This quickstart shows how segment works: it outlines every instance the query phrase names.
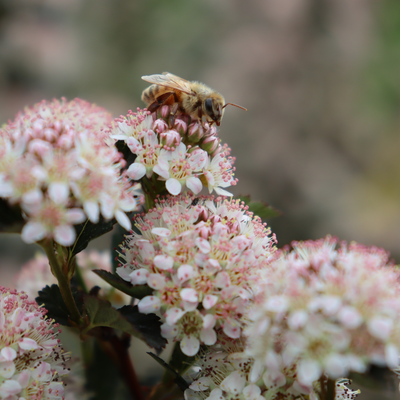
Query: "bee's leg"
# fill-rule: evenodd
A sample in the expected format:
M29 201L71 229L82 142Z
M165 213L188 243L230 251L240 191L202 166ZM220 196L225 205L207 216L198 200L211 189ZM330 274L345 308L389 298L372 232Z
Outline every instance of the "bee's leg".
M155 101L147 107L147 110L151 112L152 113L157 111L163 104L167 102L171 95L175 95L174 94L173 92L167 92L157 97Z
M179 103L175 102L173 106L171 108L169 123L169 127L172 128L174 125L175 120L175 116L179 106Z
M202 118L203 116L202 107L200 104L197 109L197 110L199 121L201 124L204 129L204 126Z

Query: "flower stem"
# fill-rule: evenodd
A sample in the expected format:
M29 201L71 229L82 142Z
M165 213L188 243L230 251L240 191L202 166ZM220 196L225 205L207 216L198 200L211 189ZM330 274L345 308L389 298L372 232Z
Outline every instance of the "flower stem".
M54 245L53 240L49 239L44 239L38 243L44 250L49 260L50 265L52 273L57 279L61 294L70 314L71 320L79 325L81 320L81 316L78 309L72 294L69 277L63 273L63 265L60 264L60 255L56 256L54 249Z
M333 400L335 399L336 391L335 384L335 380L329 379L327 381L327 387L326 400Z
M119 370L123 379L125 382L134 400L144 400L142 390L138 378L134 369L133 364L128 351L128 347L124 343L124 335L121 339L114 334L109 340L105 341L100 339L99 343L105 353L112 359Z

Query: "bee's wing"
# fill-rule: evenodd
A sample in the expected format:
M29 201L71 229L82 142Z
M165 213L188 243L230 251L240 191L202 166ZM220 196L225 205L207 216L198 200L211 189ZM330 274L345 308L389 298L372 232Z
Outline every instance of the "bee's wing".
M162 74L157 74L142 76L141 78L146 81L150 83L160 85L186 93L190 95L195 95L190 86L190 82L184 79L172 74L166 72Z

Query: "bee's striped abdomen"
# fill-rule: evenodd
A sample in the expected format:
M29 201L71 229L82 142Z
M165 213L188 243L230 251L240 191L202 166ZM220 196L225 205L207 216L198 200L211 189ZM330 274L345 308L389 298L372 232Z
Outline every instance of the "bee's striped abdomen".
M147 104L153 103L155 100L160 91L161 87L158 85L153 84L147 88L142 92L142 101L146 103Z

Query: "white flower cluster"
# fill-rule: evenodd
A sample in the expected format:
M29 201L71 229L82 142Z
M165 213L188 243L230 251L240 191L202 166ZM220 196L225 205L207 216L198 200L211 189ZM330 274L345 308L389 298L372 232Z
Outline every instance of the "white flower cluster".
M41 102L17 115L15 120L0 128L0 198L6 198L11 205L19 204L28 220L22 231L22 239L29 243L51 236L60 244L66 246L73 244L76 235L73 225L81 223L87 219L94 223L99 222L100 214L106 219L115 218L128 231L132 226L125 212L135 210L136 203L131 193L132 186L121 172L124 161L114 146L106 131L111 122L111 116L103 109L79 99L69 102L64 99L60 101Z
M165 182L165 188L171 195L178 195L183 192L185 186L195 194L199 193L204 186L208 187L210 194L214 189L217 194L228 196L232 195L223 188L236 184L237 180L233 178L233 158L229 157L230 149L226 146L220 146L215 127L205 130L200 122L187 123L188 116L182 114L175 119L174 127L170 129L168 125L163 118L157 119L144 110L138 109L137 113L130 112L126 117L121 117L115 120L110 136L114 139L125 141L132 153L136 155L135 162L129 166L128 173L129 177L136 181L146 176L148 179L157 177L157 180ZM162 108L168 110L168 105Z
M196 361L188 375L194 374L195 378L184 394L185 400L314 400L319 400L321 393L321 382L317 381L305 391L296 381L296 369L287 370L285 385L278 385L271 382L270 377L266 372L261 379L256 382L251 381L251 372L254 365L254 360L243 352L244 346L240 339L232 339L219 332L218 341L214 346L210 346ZM340 379L335 382L336 400L354 400L360 392L351 390L346 386L351 382L347 379ZM326 387L326 378L323 383Z
M328 237L322 240L295 243L293 252L282 252L280 257L263 270L259 283L259 292L248 316L252 321L245 332L247 339L246 354L256 360L251 375L251 381L256 382L262 374L267 386L287 388L288 376L295 374L294 389L307 393L315 381L325 375L331 379L347 376L350 371L364 373L371 364L393 368L398 367L400 350L400 273L388 261L388 255L384 250L353 243L349 245L342 243L336 251L337 239Z
M68 373L64 363L68 358L60 346L54 330L58 325L45 318L46 310L40 308L33 302L28 301L26 294L0 287L0 398L7 400L62 400L64 391L63 384L59 378Z
M252 287L256 279L256 275L262 264L268 262L274 252L274 239L263 223L245 210L244 205L237 201L222 200L214 202L212 198L206 197L194 198L189 194L159 200L155 208L136 220L135 224L140 233L127 236L120 255L122 266L117 269L117 273L124 279L135 285L146 284L154 290L153 295L143 298L139 303L139 310L145 314L161 310L165 322L162 326L162 336L179 342L184 353L191 356L198 352L200 343L211 345L216 341L216 329L220 327L229 338L240 338L243 323L242 319L253 293Z

